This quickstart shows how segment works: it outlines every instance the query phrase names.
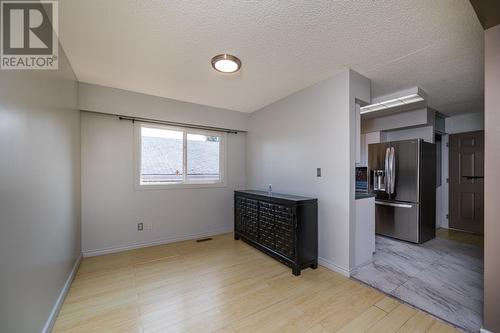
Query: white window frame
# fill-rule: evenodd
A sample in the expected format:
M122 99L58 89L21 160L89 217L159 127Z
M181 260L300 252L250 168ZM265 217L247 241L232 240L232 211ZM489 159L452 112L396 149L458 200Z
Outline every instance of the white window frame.
M134 155L134 184L136 190L160 190L171 189L194 188L213 188L226 187L226 179L225 175L226 165L226 145L227 133L202 130L184 127L148 123L135 121L134 124L134 140L135 144ZM183 132L183 181L179 182L151 184L145 184L141 183L142 138L141 131L143 127L177 131ZM216 181L206 180L208 181L190 180L187 179L187 134L216 135L220 137L219 150L219 165L220 179Z

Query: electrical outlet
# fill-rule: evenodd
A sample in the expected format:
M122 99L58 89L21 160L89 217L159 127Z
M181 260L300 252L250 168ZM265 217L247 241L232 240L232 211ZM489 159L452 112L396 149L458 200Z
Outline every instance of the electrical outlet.
M137 230L139 231L143 231L144 227L144 226L142 222L138 223L137 224Z
M149 223L147 224L146 225L146 230L152 230L153 228L153 224Z

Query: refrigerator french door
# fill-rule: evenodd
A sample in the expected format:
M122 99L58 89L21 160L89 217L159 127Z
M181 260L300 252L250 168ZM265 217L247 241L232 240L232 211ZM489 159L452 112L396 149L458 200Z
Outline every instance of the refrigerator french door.
M435 145L419 139L412 140L396 141L369 145L368 159L369 177L369 187L371 192L375 194L376 204L375 218L376 222L376 233L395 238L416 243L422 243L435 237L436 156L435 151Z

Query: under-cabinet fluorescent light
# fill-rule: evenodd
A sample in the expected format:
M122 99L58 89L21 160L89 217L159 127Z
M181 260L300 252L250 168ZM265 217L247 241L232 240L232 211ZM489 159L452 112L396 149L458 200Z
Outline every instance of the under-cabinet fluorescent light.
M381 102L380 104L381 104L388 108L391 107L400 106L405 104L406 103L401 100L396 98L394 99L393 99Z
M360 114L364 114L376 111L378 111L394 107L415 103L424 100L424 98L417 94L413 94L391 99L377 103L371 104L360 108Z
M417 94L413 94L411 95L410 95L399 98L402 101L406 104L414 103L416 102L423 101L424 99L424 98Z

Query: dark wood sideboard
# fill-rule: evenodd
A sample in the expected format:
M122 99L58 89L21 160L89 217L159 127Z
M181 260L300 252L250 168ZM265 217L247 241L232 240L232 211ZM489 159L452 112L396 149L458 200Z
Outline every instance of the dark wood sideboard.
M317 199L274 193L270 195L264 191L247 190L234 192L234 236L236 240L241 239L267 254L292 268L292 274L300 275L301 270L308 267L317 268L318 254Z

